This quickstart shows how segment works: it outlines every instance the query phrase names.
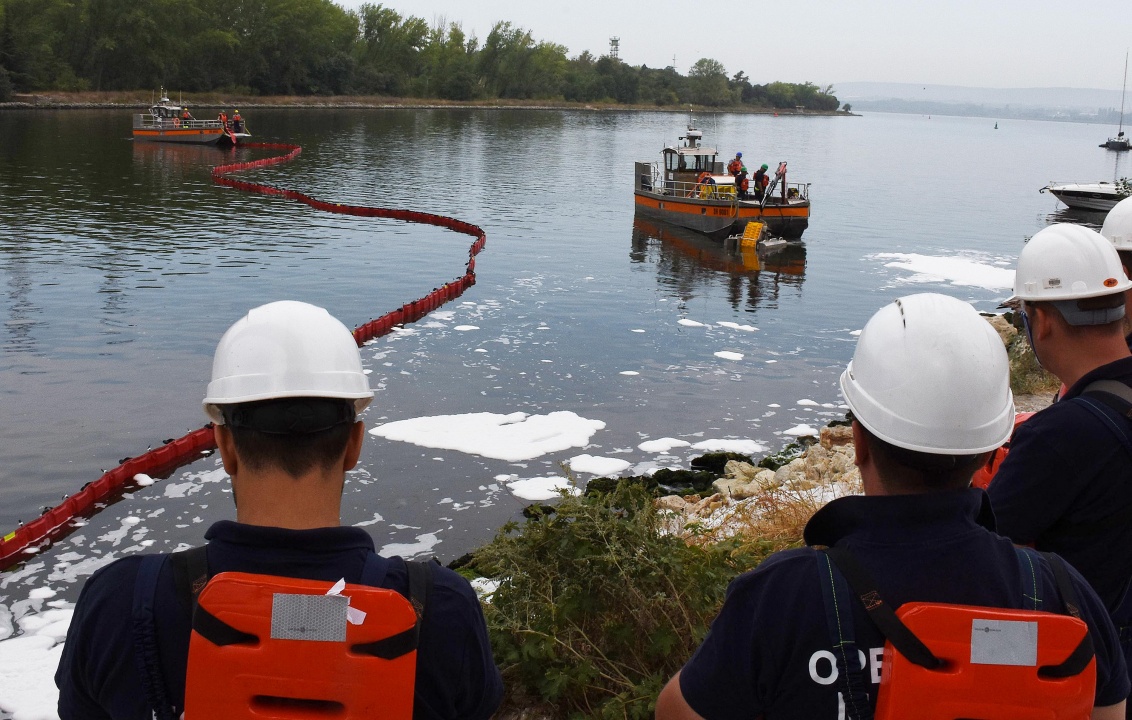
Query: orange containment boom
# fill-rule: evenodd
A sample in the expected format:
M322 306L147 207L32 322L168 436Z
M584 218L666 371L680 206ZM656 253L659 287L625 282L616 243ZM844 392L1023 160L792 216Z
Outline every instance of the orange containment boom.
M339 595L327 595L332 583L232 572L215 575L201 592L190 641L184 716L187 720L274 718L311 718L412 720L416 659L416 615L408 600L394 590L347 584ZM362 611L364 619L347 617Z
M1087 720L1091 715L1095 693L1096 661L1094 656L1075 675L1061 667L1083 643L1089 630L1084 622L1074 617L1046 612L924 603L905 603L895 614L945 665L935 671L913 663L887 642L884 649L883 667L875 720L917 719L922 720L952 720L960 718L1027 720Z

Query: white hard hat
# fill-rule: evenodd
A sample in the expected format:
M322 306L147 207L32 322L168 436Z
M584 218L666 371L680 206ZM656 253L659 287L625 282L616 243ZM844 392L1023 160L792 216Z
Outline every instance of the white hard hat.
M215 352L211 379L203 402L206 413L216 423L223 424L224 420L219 406L271 399L295 397L335 398L353 400L355 412L361 412L371 401L374 396L362 367L358 346L351 332L323 308L297 301L279 301L255 308L229 328L222 337Z
M1019 256L1014 283L1014 298L1026 301L1057 301L1098 297L1117 293L1132 288L1132 282L1126 276L1115 247L1099 233L1079 225L1059 223L1048 226L1035 234L1023 248Z
M853 358L840 379L841 390L855 418L876 437L893 445L910 450L941 455L973 455L1000 447L1009 437L1014 423L1014 406L1009 384L1008 358L1003 343L991 326L967 303L945 295L925 293L899 298L876 313L861 332Z
M1100 232L1106 238L1113 243L1118 251L1132 250L1132 197L1123 199L1110 211L1106 217Z

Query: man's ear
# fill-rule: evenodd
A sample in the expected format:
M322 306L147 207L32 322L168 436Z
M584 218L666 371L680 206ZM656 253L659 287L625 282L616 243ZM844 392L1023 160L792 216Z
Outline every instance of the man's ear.
M351 470L357 465L365 436L365 427L363 421L356 421L352 426L349 438L343 458L343 470L347 471Z
M229 428L224 425L214 425L214 435L217 446L221 456L223 466L229 477L235 478L237 474L239 466L239 461L234 440Z

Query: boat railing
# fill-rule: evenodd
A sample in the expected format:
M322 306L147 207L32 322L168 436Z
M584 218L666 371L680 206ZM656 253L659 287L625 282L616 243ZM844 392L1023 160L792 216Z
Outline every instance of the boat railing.
M214 119L196 119L164 118L148 114L134 114L134 129L217 129L222 127L221 123Z
M660 194L675 197L682 197L715 200L736 201L736 188L733 183L726 181L715 183L708 183L677 181L665 181L660 184L654 184L651 191ZM785 193L787 202L795 202L808 201L810 183L785 183ZM767 202L780 202L782 190L782 186L778 185ZM756 196L749 190L747 200L754 201Z

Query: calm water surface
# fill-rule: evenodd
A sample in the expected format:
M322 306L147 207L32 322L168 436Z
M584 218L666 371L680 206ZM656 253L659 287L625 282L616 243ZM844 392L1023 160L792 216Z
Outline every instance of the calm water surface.
M365 524L379 547L396 543L449 560L484 541L526 504L493 484L498 474L532 477L560 473L560 463L579 453L679 466L696 451L659 458L636 447L647 438L748 438L777 449L791 426L822 424L840 412L837 377L852 354L856 331L885 302L907 292L941 290L991 311L1009 290L962 285L889 266L892 253L966 259L992 267L1011 267L1025 239L1053 219L1099 223L1104 216L1068 214L1038 188L1050 180L1093 181L1128 175L1127 160L1096 147L1108 131L1100 126L971 119L876 114L858 118L699 117L707 143L755 162L789 160L791 181L812 182L813 216L803 244L760 261L688 232L634 218L630 179L634 160L651 160L684 129L684 114L498 110L264 110L247 114L256 139L302 144L298 162L254 172L254 178L339 202L402 207L457 216L485 228L489 244L477 262L478 284L442 314L362 350L378 397L364 419L370 424L436 414L570 411L605 423L590 445L514 464L369 437L360 467L347 484L344 521ZM251 306L287 297L318 303L351 326L376 317L462 273L468 239L439 229L319 213L299 204L213 186L207 170L233 156L224 150L132 143L128 113L106 111L0 112L0 532L33 517L125 457L204 424L200 405L216 340ZM15 572L0 574L0 602L47 583L72 598L82 577L111 556L198 543L209 522L234 515L216 458L206 458L98 513L85 528ZM717 326L720 321L758 327L752 333ZM721 350L744 355L739 361L716 357ZM263 156L246 148L237 157Z

